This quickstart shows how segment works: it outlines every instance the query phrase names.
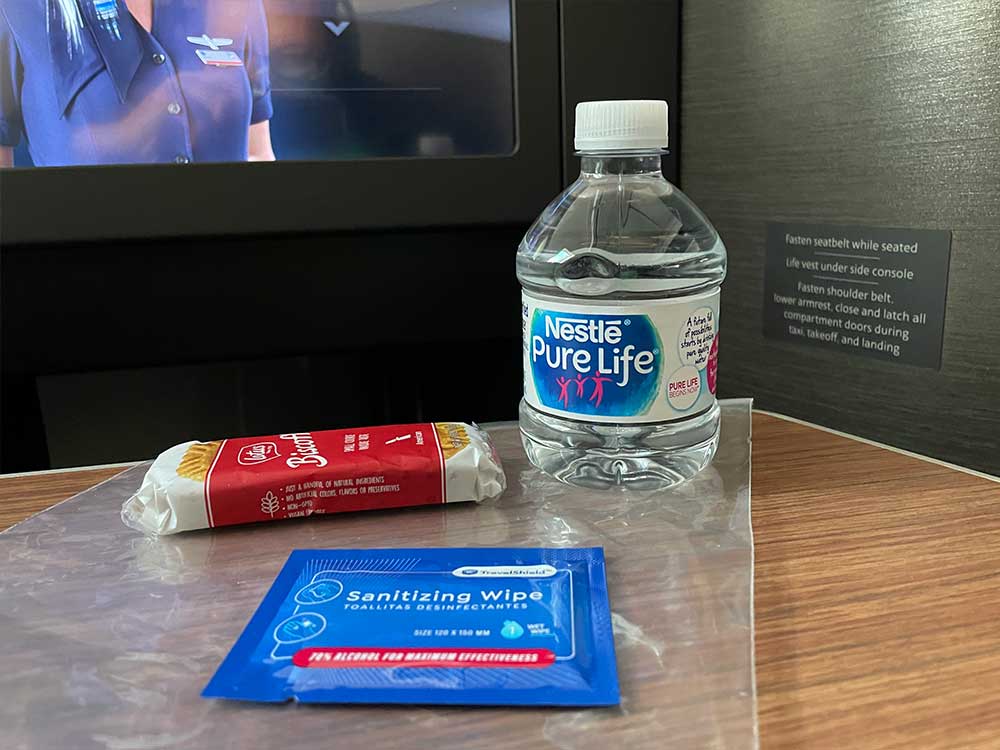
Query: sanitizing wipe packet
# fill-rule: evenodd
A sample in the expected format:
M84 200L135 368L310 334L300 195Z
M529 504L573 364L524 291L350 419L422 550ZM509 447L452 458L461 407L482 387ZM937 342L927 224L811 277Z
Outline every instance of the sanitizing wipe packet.
M234 647L203 692L203 697L269 702L473 704L496 705L616 705L620 698L602 549L456 548L446 549L295 550Z

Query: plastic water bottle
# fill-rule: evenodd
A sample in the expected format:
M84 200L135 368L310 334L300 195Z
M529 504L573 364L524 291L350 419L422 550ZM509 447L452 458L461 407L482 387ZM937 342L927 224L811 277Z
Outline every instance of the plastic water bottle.
M520 408L520 430L531 463L564 482L593 487L624 486L665 487L692 477L711 461L718 443L720 416L716 395L720 287L726 272L726 250L717 232L696 206L661 174L661 154L667 146L667 103L662 101L606 101L581 103L576 110L575 144L582 161L581 176L549 205L525 235L517 253L517 274L522 286L522 322L524 349L524 396Z

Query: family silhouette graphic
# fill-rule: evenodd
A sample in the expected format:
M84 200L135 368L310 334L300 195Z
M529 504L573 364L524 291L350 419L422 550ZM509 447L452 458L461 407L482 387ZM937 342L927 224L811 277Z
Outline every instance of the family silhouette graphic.
M571 396L569 390L571 385L576 385L576 397L581 398L586 397L585 386L586 382L592 382L594 386L588 401L592 402L597 407L601 406L605 393L603 384L612 382L613 378L598 374L591 376L585 376L578 373L574 379L570 379L564 376L560 376L556 379L556 383L559 387L558 401L563 404L564 408L568 409Z

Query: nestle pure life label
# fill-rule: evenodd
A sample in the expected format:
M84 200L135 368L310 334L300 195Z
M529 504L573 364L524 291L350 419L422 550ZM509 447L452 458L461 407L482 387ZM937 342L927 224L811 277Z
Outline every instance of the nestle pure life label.
M527 403L545 413L583 421L617 423L652 423L687 417L709 408L715 400L718 342L719 289L703 295L665 300L615 301L607 305L599 303L580 305L526 293L522 293L522 327L524 347L524 392Z

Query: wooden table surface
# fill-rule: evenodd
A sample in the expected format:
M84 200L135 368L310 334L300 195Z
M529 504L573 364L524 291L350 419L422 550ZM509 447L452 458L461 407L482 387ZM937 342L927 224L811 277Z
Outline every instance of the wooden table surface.
M755 577L756 651L761 744L763 748L921 748L1000 748L1000 483L765 414L754 414L752 497L756 563ZM0 528L4 528L121 471L119 467L0 478Z

